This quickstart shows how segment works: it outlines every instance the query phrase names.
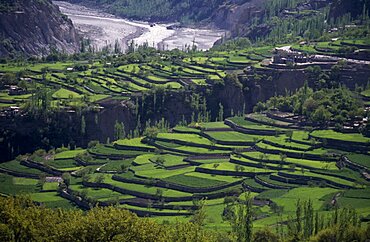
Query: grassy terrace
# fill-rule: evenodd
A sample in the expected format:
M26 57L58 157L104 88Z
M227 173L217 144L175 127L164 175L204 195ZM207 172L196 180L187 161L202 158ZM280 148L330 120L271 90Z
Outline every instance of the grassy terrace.
M191 154L195 155L200 154L227 154L231 152L231 150L220 150L216 148L219 146L210 146L210 148L206 148L191 146L180 145L173 143L169 142L165 142L158 141L154 142L162 149L166 150L167 149L171 149L171 150L181 154Z
M357 164L361 165L370 169L370 155L358 154L350 154L346 156L350 159L349 160Z
M286 173L285 171L286 174L290 174L299 176L303 177L314 178L322 179L328 181L332 181L338 184L344 185L352 187L357 185L352 182L339 178L331 176L327 176L311 172L301 171L296 171L294 172L290 172Z
M232 117L233 122L249 130L279 130L284 132L265 135L255 135L242 133L231 129L222 122L215 122L194 124L190 127L178 126L174 128L172 133L159 132L152 146L142 142L145 137L118 140L109 145L99 144L87 150L80 149L64 151L56 154L52 159L35 158L42 165L47 165L64 172L71 172L84 178L72 178L69 188L75 196L82 196L84 201L103 202L132 201L128 204L121 204L121 208L152 214L153 219L175 221L174 219L189 220L189 217L177 215L190 213L183 207L195 205L191 202L194 196L210 197L206 201L207 228L217 227L229 230L229 224L221 220L224 207L223 201L227 193L242 198L243 187L248 187L253 191L252 195L264 199L270 199L283 209L281 218L286 221L289 215L293 215L294 205L299 197L302 200L313 199L315 209L321 214L327 213L323 206L337 193L345 193L337 200L340 205L354 207L365 216L370 215L367 192L369 182L365 180L359 171L338 167L335 160L320 160L333 153L344 154L353 162L369 168L369 155L352 153L341 150L330 150L320 146L318 139L334 137L338 140L355 140L367 144L367 139L359 134L344 134L328 130L309 132L297 130L292 130L291 140L285 133L289 128L284 129L249 121L239 117ZM42 187L39 183L39 176L43 173L40 169L28 168L19 161L14 160L0 165L4 169L0 177L0 193L10 195L28 192L35 201L50 207L76 208L72 203L58 195L58 182L46 182ZM279 216L272 206L263 205L255 207L257 213L262 216L255 222L257 227L276 224ZM246 142L255 144L243 151L244 146L221 145L214 142ZM84 186L82 180L92 182L96 188ZM85 162L83 167L77 161L77 157ZM173 200L163 203L163 198ZM19 177L12 176L12 171L16 173ZM33 174L33 180L26 177ZM98 188L100 182L105 188ZM155 208L147 209L155 203ZM45 176L56 176L50 173Z
M254 130L266 130L273 131L277 130L281 131L283 129L276 127L262 124L255 122L251 122L253 121L246 120L242 117L231 117L233 118L228 118L228 119L237 125L242 127Z
M142 142L142 138L132 138L134 139L129 139L119 140L113 143L116 144L119 146L137 147L142 148L155 148L152 146L150 146Z
M57 169L74 168L78 169L79 167L74 159L54 159L56 160L47 161L47 164Z
M320 139L329 139L348 142L353 142L366 144L370 144L370 138L365 137L362 135L358 133L354 133L348 134L341 133L331 130L320 130L312 132L311 136Z
M17 194L21 194L37 192L41 189L39 187L38 184L37 186L38 180L34 179L24 178L13 177L9 175L4 174L0 174L0 178L1 184L0 189L0 193L5 194L13 195Z
M309 154L321 157L334 151L323 148L312 149L311 145L320 143L309 138L309 132L293 130L291 142L286 134L274 135L250 135L231 130L222 122L196 124L196 127L176 127L173 133L159 133L153 146L143 143L141 138L119 140L110 145L99 144L87 150L91 157L87 159L83 149L60 152L44 163L65 172L77 170L74 174L82 174L85 180L93 183L96 188L84 186L81 178L73 178L69 188L75 196L82 196L84 200L102 202L133 201L128 204L121 204L121 208L152 214L154 219L158 221L179 219L188 220L189 217L180 216L181 213L188 214L187 206L193 206L193 196L204 196L212 198L206 200L206 226L210 228L216 227L229 229L228 223L222 221L223 201L226 194L234 194L242 198L243 186L253 189L252 195L264 199L270 199L283 208L282 219L286 220L293 213L296 199L306 200L310 197L314 202L314 208L321 214L327 213L323 208L330 197L345 190L345 194L337 201L343 206L353 206L365 216L370 215L368 204L370 198L361 190L369 185L358 171L347 169L339 169L335 161L312 160L308 158L293 158L291 154L300 156ZM1 168L17 172L26 176L30 174L36 175L34 179L3 174L0 178L1 186L0 192L9 195L27 192L33 199L50 207L74 208L73 204L58 195L58 182L47 182L41 188L38 177L42 173L40 170L26 167L17 160L0 164ZM274 225L279 217L272 206L255 206L256 213L264 215L255 222L257 226ZM256 148L261 147L264 151L253 150L233 152L232 146L216 145L213 140L247 142L255 143ZM275 130L275 127L246 121L242 118L232 118L248 129ZM368 156L364 154L352 154L336 150L347 155L353 162L363 165L368 165ZM341 139L346 139L349 135L322 130L319 134L334 134ZM76 161L77 156L86 162L86 167L81 167ZM162 198L181 199L177 201L160 202ZM105 186L111 185L110 189L97 187L99 183ZM223 129L219 131L205 131L208 129ZM150 150L157 145L156 153ZM209 139L200 135L203 131ZM304 181L302 185L294 181ZM343 189L339 187L351 187L351 189ZM155 208L147 209L155 203ZM197 147L203 145L210 148ZM275 186L281 189L271 189ZM230 150L222 150L226 147Z
M5 170L13 171L19 173L25 174L38 175L42 174L42 172L41 171L37 169L31 168L21 165L19 161L14 160L12 161L11 161L3 163L0 164L0 168L7 169Z
M358 171L338 167L335 160L329 162L319 159L334 151L325 148L324 139L368 144L370 139L358 134L346 134L328 130L309 132L291 129L291 123L280 121L255 112L244 117L233 117L227 118L238 126L245 129L243 133L222 122L196 123L186 127L177 125L170 133L159 133L153 144L142 143L144 137L118 140L108 145L100 144L86 150L82 149L63 151L39 166L49 166L72 175L69 188L74 195L82 196L82 201L105 202L116 202L120 200L131 200L133 204L121 204L120 208L154 213L152 219L171 222L189 220L190 216L177 216L178 213L189 213L185 206L194 206L193 198L200 195L205 196L206 227L230 230L230 223L221 219L225 209L224 200L227 195L243 198L243 187L252 188L251 196L270 200L283 209L279 213L273 205L254 206L258 218L255 222L256 228L268 225L275 229L277 221L287 222L289 216L294 216L297 199L306 200L310 197L319 216L329 213L326 208L335 194L342 193L337 202L342 206L354 207L363 217L370 216L369 184ZM0 73L16 73L23 70L28 70L25 75L35 82L36 87L48 90L53 108L62 107L74 108L99 106L102 99L123 100L136 100L133 96L148 92L154 87L192 90L220 80L233 69L240 73L249 65L264 71L261 61L272 56L273 45L228 52L213 51L178 58L175 62L166 54L153 61L123 64L113 62L109 67L103 62L72 62L40 63L23 65L14 63L0 64ZM42 179L58 176L33 168L29 168L19 161L14 160L0 164L0 193L6 195L29 194L34 201L53 207L77 209L77 205L61 197L59 183L55 181L42 183ZM23 95L10 95L6 89L0 91L0 109L10 106L25 106L37 88L29 86L29 92ZM324 42L313 45L294 45L293 48L309 53L320 53L320 48L335 53L343 46L341 42L354 44L343 39L336 43ZM333 152L346 155L352 162L369 168L369 154L355 154L339 149ZM95 184L112 185L112 189L87 187L83 180ZM315 182L303 185L286 182L314 179L324 181L319 184ZM83 166L77 160L85 151L89 154ZM368 40L356 40L355 44L368 45ZM86 65L85 71L76 70L75 65ZM171 197L178 201L166 202L162 199ZM370 96L370 90L365 90L361 95ZM244 144L236 145L231 142L249 143L247 148ZM286 135L286 131L292 131L291 139ZM173 216L161 216L160 212L165 212ZM343 190L340 185L354 188ZM284 189L271 189L274 185ZM288 175L300 177L289 179ZM46 67L50 70L43 76ZM249 173L248 177L241 172ZM332 182L340 186L328 184Z
M261 142L256 145L256 146L262 149L267 151L274 152L287 153L287 154L291 153L300 154L305 155L303 154L322 156L327 154L328 152L329 151L323 148L314 149L309 151L300 151L287 148L282 148L272 145L266 144Z
M33 80L38 87L43 88L49 92L53 98L52 107L64 107L77 108L98 105L100 100L107 98L113 99L120 98L124 93L126 98L136 92L147 92L154 87L166 88L175 90L184 88L188 84L181 83L180 79L188 79L193 86L205 86L208 80L219 80L226 75L226 71L233 70L240 72L247 66L252 66L262 70L267 68L261 66L262 61L273 56L274 46L265 46L263 47L251 47L240 50L230 51L210 51L206 53L194 53L190 56L184 53L183 57L174 59L172 54L163 52L155 59L150 58L125 64L118 60L110 60L110 65L103 60L83 61L74 61L39 63L27 63L23 62L0 64L0 73L13 73L24 72L24 76ZM330 54L340 53L340 49L355 44L361 49L368 49L368 39L343 39L335 41L317 42L312 44L300 45L296 44L291 48L310 54L324 53L323 50ZM6 96L7 91L0 93L0 109L9 107L11 103L1 102L4 98L21 107L31 98L31 94L37 90L28 85L29 93L25 95ZM263 121L271 121L257 115L255 119ZM263 129L277 129L274 127L259 126ZM275 121L276 124L283 125L285 124ZM249 128L258 128L251 124ZM366 90L363 95L368 95Z
M196 125L198 128L207 130L210 129L218 129L231 128L225 124L223 123L225 122L210 122L208 123L204 123L196 124Z
M277 136L274 136L266 137L264 140L268 142L272 143L278 146L287 147L294 150L309 150L313 148L312 146L305 144L297 143L293 141L295 140L291 140L285 135L281 135Z
M73 191L80 193L86 193L86 196L92 199L99 201L114 201L134 198L134 196L126 195L107 189L101 188L87 188L81 185L71 185L70 188Z
M213 146L212 142L206 138L203 137L195 134L183 134L171 133L173 134L167 133L159 133L157 137L157 139L169 141L174 141L176 144L176 141L185 142L189 143L196 144L206 145Z
M149 164L141 166L135 167L132 168L136 176L143 177L150 179L156 179L156 178L160 179L169 177L194 171L194 167L188 167L179 169L169 170L158 168L157 166L150 164Z
M213 187L228 184L225 182L213 179L198 177L192 176L194 177L189 177L189 176L185 174L181 174L179 175L171 176L164 179L162 180L169 182L191 187L202 187L200 188L207 187Z
M313 160L303 159L298 159L288 157L284 159L284 162L289 163L300 166L305 166L310 167L313 169L321 169L338 170L338 167L337 167L335 162L326 162ZM280 162L282 158L280 155L269 154L265 154L261 152L246 152L241 154L246 157L250 157L253 159L261 160L259 161L265 163L269 164L271 161Z
M221 162L223 163L218 163L218 166L214 166L214 164L204 164L199 167L205 168L210 170L225 171L231 171L236 172L236 165L232 163L228 162ZM259 173L271 172L271 170L259 168L244 166L242 166L244 169L240 171L246 172L250 172L258 174Z
M77 149L75 150L66 151L59 153L57 153L54 157L54 159L71 159L77 156L77 155L82 153L86 151L82 149Z
M230 131L226 132L204 132L212 138L217 141L225 141L234 142L232 141L239 142L257 142L260 138L260 136L256 135L251 135L233 131Z
M188 193L187 193L170 189L159 188L152 186L152 187L144 185L127 183L122 182L114 180L113 180L111 175L104 175L104 178L103 183L112 185L116 187L123 188L131 191L144 193L146 194L155 195L157 194L157 190L160 189L163 191L163 196L166 197L172 197L189 196L192 194ZM90 176L90 181L94 182L99 175L100 174L95 174Z

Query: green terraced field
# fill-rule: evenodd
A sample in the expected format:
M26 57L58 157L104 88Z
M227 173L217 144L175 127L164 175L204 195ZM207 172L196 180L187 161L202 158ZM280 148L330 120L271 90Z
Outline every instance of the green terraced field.
M311 135L316 138L323 139L329 139L341 141L351 142L355 142L367 144L370 144L370 138L367 138L360 134L355 133L353 134L347 134L341 133L331 130L321 130L319 131L314 131Z
M304 159L300 159L288 157L284 159L284 162L290 163L292 164L310 167L314 169L321 169L338 170L338 167L337 167L335 162L327 162L314 160ZM269 161L273 162L273 163L277 162L278 164L281 160L281 156L279 155L269 154L265 154L261 152L244 152L246 153L241 153L247 157L252 157L250 158L259 160L264 163L268 164L270 163Z
M256 135L250 135L232 131L227 131L229 132L206 132L205 134L209 135L209 136L217 141L227 141L234 142L232 141L241 142L257 142L260 138L260 136Z
M254 122L247 120L246 120L242 117L235 117L227 119L242 127L249 128L247 129L266 130L273 131L277 130L281 130L281 128L279 128Z
M364 166L368 168L370 168L370 155L358 154L350 154L346 156L353 162L360 165Z
M197 177L191 177L191 178L185 174L181 174L179 175L171 176L164 179L162 180L169 182L175 183L181 185L193 187L209 187L218 186L226 184L226 182L222 182L222 181L205 178Z
M76 157L77 155L82 153L86 151L82 149L77 149L75 150L66 151L59 153L57 153L54 158L57 159L70 159Z
M341 206L351 206L366 215L370 214L368 190L368 183L357 170L340 169L337 164L339 157L331 161L319 159L326 154L338 152L345 155L355 163L368 167L368 155L349 153L321 148L312 148L312 144L321 145L317 141L313 142L307 131L292 130L291 140L287 135L257 135L245 134L231 129L222 122L196 124L197 128L181 126L176 127L173 133L159 133L153 146L142 142L143 138L125 139L118 140L112 145L99 144L87 150L80 149L63 151L45 162L43 158L34 158L44 162L40 165L48 165L65 172L77 170L75 174L82 174L85 178L73 178L69 188L73 196L83 196L83 200L88 199L89 203L136 201L131 205L126 204L119 206L134 211L148 212L154 215L153 219L161 221L171 215L169 221L173 221L173 216L179 219L190 219L179 215L189 213L183 206L192 206L194 197L203 198L212 197L206 200L207 227L212 228L216 226L223 229L229 229L229 224L222 221L223 200L227 193L243 198L243 187L252 189L252 196L263 200L270 199L283 209L283 220L294 212L297 199L306 200L310 197L314 203L314 208L321 214L326 214L325 207L331 197L338 193L342 194L338 201ZM75 208L74 204L58 195L58 182L46 182L41 188L37 177L43 172L38 169L30 168L16 160L0 164L0 168L26 175L31 173L35 178L18 178L5 174L1 175L1 193L10 195L27 192L36 201L51 207ZM264 216L256 221L256 226L274 225L279 216L270 205L255 206L255 210ZM231 119L237 124L251 130L263 130L276 131L275 127L252 122L238 117ZM361 135L349 135L327 130L325 131L313 131L312 136L334 137L341 140L356 139ZM227 142L248 142L256 145L233 154L232 146L216 145L213 140ZM147 209L154 204L163 198L171 200L155 208ZM89 181L94 187L85 186L81 180ZM86 166L82 168L76 159L82 159ZM318 159L294 157L312 155ZM222 129L222 131L205 131L208 129ZM303 184L297 184L296 180L304 180ZM160 154L154 147L160 145ZM263 152L252 148L262 148ZM360 139L366 143L366 137ZM56 176L47 173L46 176ZM172 200L180 197L179 201ZM247 177L240 174L249 174ZM341 186L352 189L345 189ZM204 148L198 146L211 147Z
M339 147L335 150L326 148L324 140L329 139L348 142L354 141L366 145L370 140L360 134L347 134L329 130L317 130L312 132L290 128L290 123L273 119L261 114L250 114L251 122L244 117L232 117L227 119L237 126L224 122L195 122L188 126L176 126L169 132L160 131L154 138L144 137L117 140L110 144L99 144L87 149L68 150L64 148L62 152L43 157L32 157L39 167L30 169L27 162L15 160L0 164L0 193L6 195L29 194L33 200L51 208L58 207L75 209L79 206L67 199L62 198L60 192L65 192L88 206L92 204L115 204L122 203L118 207L150 215L154 220L163 221L189 220L194 210L190 209L198 199L205 199L206 227L230 230L230 224L222 219L225 197L233 196L242 200L247 193L263 202L253 206L258 217L255 223L257 228L268 225L274 226L279 218L286 222L289 216L294 214L297 199L306 200L310 198L314 203L314 209L320 214L326 214L331 198L339 193L338 204L346 207L351 206L366 216L370 214L368 190L370 182L366 181L360 171L349 167L341 167L340 156L345 154L352 162L369 168L369 155L365 154L349 153ZM100 78L89 78L97 85L105 88L101 95L111 95L105 87L115 90L121 80L103 76ZM116 73L129 76L139 73L139 69L151 69L151 65L125 65ZM180 71L181 75L211 72L210 68L202 68L189 60L190 65ZM56 181L43 182L44 176L51 180L56 177L62 177L70 183L67 190ZM63 99L71 90L63 86L54 98ZM164 81L169 77L157 76L152 69L153 74L148 76L152 81ZM212 69L213 75L222 74ZM92 72L87 72L82 75L90 76ZM170 71L166 65L162 71ZM60 172L47 170L51 167ZM65 173L73 174L70 179ZM282 210L276 212L276 206Z

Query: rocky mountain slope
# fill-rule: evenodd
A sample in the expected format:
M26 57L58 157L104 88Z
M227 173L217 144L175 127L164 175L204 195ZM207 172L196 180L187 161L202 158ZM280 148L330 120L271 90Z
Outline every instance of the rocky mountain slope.
M256 0L187 0L185 1L175 0L71 0L65 0L70 2L99 8L122 17L151 21L179 21L186 23L206 25L210 24L215 27L229 30L231 33L231 37L247 37L252 40L268 38L271 33L286 35L294 31L295 36L307 37L310 39L318 38L322 33L324 28L321 23L340 18L348 14L354 19L363 14L363 9L369 13L370 5L370 0ZM313 27L307 31L307 26Z
M66 16L62 15L57 6L53 5L51 1L47 0L2 0L0 4L0 56L14 56L18 53L23 53L27 55L36 55L38 56L48 54L51 50L55 49L69 53L73 53L79 51L79 39L71 21Z

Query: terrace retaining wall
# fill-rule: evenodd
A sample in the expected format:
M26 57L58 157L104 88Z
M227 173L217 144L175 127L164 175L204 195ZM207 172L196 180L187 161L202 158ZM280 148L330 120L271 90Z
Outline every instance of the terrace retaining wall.
M267 168L271 170L286 170L288 169L273 166L265 165L258 163L257 164L255 163L244 161L239 160L231 158L230 161L230 163L237 164L250 167L254 167L264 169L262 168Z
M328 161L332 162L333 161L337 161L337 159L325 156L318 155L314 154L300 153L296 153L287 151L273 150L265 149L255 145L254 148L256 150L263 153L275 154L279 154L281 153L285 154L289 157L301 159L308 158L306 159L321 161Z
M90 205L77 197L69 193L69 192L65 190L59 193L61 197L62 197L73 202L81 208L86 209L84 210L88 210L90 209Z
M272 172L261 172L257 174L253 172L242 172L232 171L218 170L209 169L200 167L196 167L195 170L196 172L212 174L217 175L236 176L249 177L254 178L255 176L259 174L262 175L270 174Z
M269 188L282 190L291 189L288 187L286 187L273 184L266 182L262 180L257 176L253 179L257 182L255 183L257 183L261 185Z
M69 85L62 82L58 83L60 82L56 83L59 84L61 86L65 87L67 89L77 93L81 95L82 93L83 95L83 92L74 87ZM64 78L62 78L55 74L51 74L51 76L56 78L59 79L63 79L61 80L66 81L66 79Z
M199 131L188 131L173 129L171 130L175 133L187 134L191 134L200 135L201 132Z
M91 162L87 162L82 160L78 158L75 158L75 160L79 166L80 165L87 167L88 166L100 165L104 165L106 163Z
M255 119L251 118L252 117L245 116L245 120L252 122L261 124L275 127L279 128L290 129L302 130L305 128L289 125L284 125L271 123Z
M159 204L154 203L150 205L152 208L161 209L178 209L178 207L181 207L182 209L195 210L199 207L192 205L183 205L179 206L179 205ZM143 202L139 202L135 200L138 200L134 198L135 199L130 199L121 201L120 204L125 204L133 206L144 207L148 207L148 204Z
M289 184L293 184L306 185L308 184L306 180L302 180L294 179L293 180L285 177L278 176L271 174L270 177L271 180L273 180Z
M302 148L298 148L284 145L277 143L272 142L267 140L263 140L262 142L269 145L282 148L287 149L296 150L304 152L306 151L310 151L314 150L314 147L311 147L307 149Z
M280 164L283 165L295 165L297 167L305 168L311 170L315 170L319 168L315 168L308 166L300 164L292 163L288 161L274 160L261 160L257 158L251 157L248 156L244 154L239 154L243 157L254 161L266 163ZM279 170L283 170L280 168L276 169Z
M207 193L216 191L235 186L240 184L244 181L242 180L235 182L230 183L223 185L211 187L202 188L185 186L186 185L181 185L165 181L159 180L150 181L146 182L141 180L129 179L114 175L111 179L127 183L131 183L144 185L148 185L176 190L189 193ZM142 177L138 176L136 176L140 178ZM191 177L188 178L191 179Z
M150 144L158 148L159 149L166 150L174 152L179 153L190 155L199 155L199 153L195 152L179 150L175 148L167 147L161 145L156 143L152 143ZM224 154L228 154L226 153L220 153L220 155Z
M271 130L264 130L254 129L250 129L240 126L236 124L230 120L227 119L223 122L227 125L229 126L234 130L243 133L248 134L259 135L263 135L272 136L276 135L277 131L279 133L284 133L283 131Z
M133 158L137 156L138 155L132 155L116 154L103 154L97 153L93 151L88 150L88 152L92 155L97 158L104 159L109 158L107 159L114 160L119 160L127 158Z
M33 161L29 160L22 160L20 163L23 165L28 167L37 169L53 175L60 176L62 175L62 172L54 168L48 167Z
M339 149L337 148L344 150L352 152L360 151L364 151L366 152L370 150L370 142L368 143L353 141L347 141L334 139L328 138L323 138L315 136L314 136L311 134L309 134L309 138L314 138L320 140L322 143L324 139L325 140L326 140L327 145L324 145L324 147L334 148Z
M358 180L349 177L343 176L342 176L338 174L332 173L334 174L328 174L324 172L317 170L311 170L312 173L320 174L321 175L325 175L330 177L330 176L342 179L353 182L355 182Z
M95 183L83 181L83 185L87 187L104 188L108 189L124 194L126 194L146 199L156 200L160 200L162 199L167 202L184 201L191 201L193 198L191 196L185 197L159 197L155 195L130 190L114 186L114 185L103 183Z
M201 148L211 149L224 150L233 150L232 148L226 147L218 147L210 145L203 144L199 144L190 142L173 139L159 138L155 138L155 140L164 142L168 142L175 143L180 145L196 147Z
M334 182L328 179L316 177L299 175L294 174L290 174L281 172L278 172L278 175L284 177L286 177L294 179L299 179L307 181L315 181L320 182L322 181L330 185L341 188L345 189L349 189L354 188L354 187L341 184Z
M358 171L365 171L369 173L370 171L370 169L362 165L352 162L348 157L344 156L342 156L341 159L341 161L345 163L346 166L353 170Z
M140 192L129 190L123 188L117 187L113 185L104 183L95 183L83 181L83 185L87 187L104 188L108 189L124 194L126 194L134 196L141 198L154 200L154 201L158 200L162 200L165 202L172 202L191 201L195 199L203 199L201 198L213 199L222 198L226 196L235 195L235 191L225 191L217 193L193 194L192 196L180 197L164 197L166 196L159 197L155 195Z
M22 177L26 178L39 179L39 175L31 174L27 173L23 173L10 170L4 168L0 168L0 173L4 173L17 177Z
M150 152L154 152L155 150L155 148L151 147L141 147L125 145L121 145L116 143L112 146L115 146L113 147L119 150L130 150L139 151Z
M294 120L282 117L278 115L276 115L270 112L267 112L266 115L268 117L272 119L273 119L284 122L295 124L299 123L299 121L298 120Z
M185 216L192 215L192 213L188 212L175 212L177 211L171 212L164 212L148 211L138 210L130 208L124 208L136 214L140 217L157 216Z
M243 183L243 187L252 192L260 193L266 191L267 189L258 188L249 186L250 185L244 184Z
M202 131L200 135L210 140L214 140L216 144L226 145L241 146L250 146L254 145L254 142L238 141L232 141L218 140L212 137L208 134L203 132Z

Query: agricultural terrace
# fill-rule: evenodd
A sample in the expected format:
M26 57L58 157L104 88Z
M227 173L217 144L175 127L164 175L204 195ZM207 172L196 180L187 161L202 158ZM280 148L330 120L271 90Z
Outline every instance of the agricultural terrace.
M250 114L244 117L231 117L222 122L200 123L187 126L178 126L172 129L171 133L161 132L150 138L146 137L118 140L110 144L95 144L86 150L80 149L73 150L59 149L56 154L37 152L30 156L22 156L15 160L0 164L0 193L6 195L29 194L34 201L48 207L75 208L87 209L93 206L107 206L117 204L121 208L130 210L141 216L149 216L156 220L172 222L179 220L189 220L196 211L200 200L204 201L207 227L227 230L231 227L225 216L225 205L230 199L243 200L247 192L253 199L255 227L272 226L279 221L287 221L290 216L294 215L297 199L305 200L312 199L314 209L321 215L327 214L334 206L351 207L358 211L363 222L368 221L370 217L370 203L368 174L370 165L370 148L364 153L364 149L370 140L359 134L346 134L331 130L308 131L289 127L284 120L274 120L260 114ZM120 71L138 73L139 65L120 68ZM205 63L212 60L196 59ZM233 57L232 61L236 63L241 61ZM352 151L347 150L353 141ZM59 91L58 96L64 96L63 91ZM360 153L356 147L361 147Z
M119 100L123 101L154 88L161 88L175 91L190 86L199 87L211 85L220 81L231 71L241 74L245 68L250 67L261 69L267 69L274 68L265 66L262 61L272 58L275 47L271 46L251 47L245 49L229 51L220 51L216 49L206 52L184 53L180 55L176 52L160 52L135 59L127 59L113 58L106 60L75 61L36 63L21 62L0 64L0 76L4 81L4 85L0 90L0 109L15 107L25 108L31 106L39 106L47 96L47 106L52 109L77 109L87 107L99 108L99 103L107 99ZM338 40L331 42L320 42L313 44L301 45L292 45L293 49L309 54L339 55L340 50L354 43L360 47L365 48L367 40ZM368 96L369 91L365 90L363 95Z

